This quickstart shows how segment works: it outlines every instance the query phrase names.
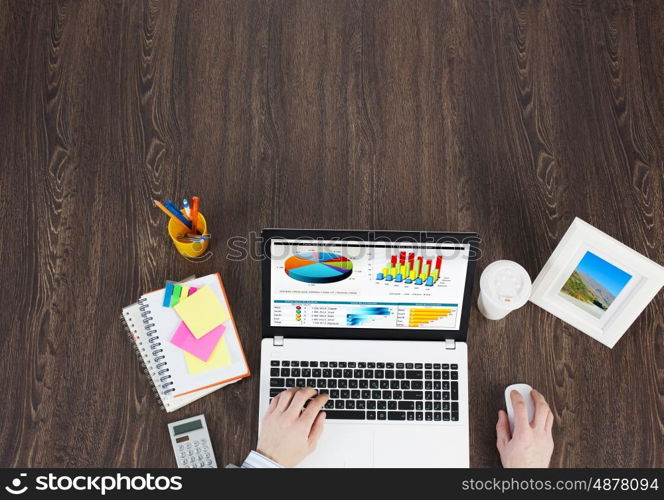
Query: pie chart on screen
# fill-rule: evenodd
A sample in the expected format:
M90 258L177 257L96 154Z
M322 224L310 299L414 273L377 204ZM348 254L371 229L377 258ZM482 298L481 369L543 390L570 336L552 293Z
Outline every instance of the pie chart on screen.
M285 262L285 272L291 278L301 282L321 284L341 281L351 276L353 267L352 261L345 257L334 253L324 252L306 252L296 254L288 258Z

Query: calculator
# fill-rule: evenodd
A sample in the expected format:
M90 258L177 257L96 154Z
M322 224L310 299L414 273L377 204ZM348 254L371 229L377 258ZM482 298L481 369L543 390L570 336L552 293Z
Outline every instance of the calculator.
M178 467L179 468L217 468L216 462L212 448L206 421L204 415L200 415L168 424L169 432Z

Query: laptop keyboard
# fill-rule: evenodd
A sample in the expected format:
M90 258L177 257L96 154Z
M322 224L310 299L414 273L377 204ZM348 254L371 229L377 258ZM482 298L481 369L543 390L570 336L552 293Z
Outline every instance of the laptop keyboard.
M328 419L383 421L452 422L459 421L458 364L377 362L349 362L282 360L270 360L270 400L281 392L291 387L313 387L323 394L327 393L330 397L324 408Z

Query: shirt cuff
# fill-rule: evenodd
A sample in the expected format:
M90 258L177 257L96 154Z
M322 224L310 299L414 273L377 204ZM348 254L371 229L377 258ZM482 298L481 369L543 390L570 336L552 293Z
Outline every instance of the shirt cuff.
M247 457L242 465L242 468L283 468L283 466L259 453L255 451L251 451Z

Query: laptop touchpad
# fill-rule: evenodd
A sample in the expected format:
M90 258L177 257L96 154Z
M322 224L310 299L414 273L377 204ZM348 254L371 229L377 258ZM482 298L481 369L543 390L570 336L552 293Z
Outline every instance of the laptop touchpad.
M392 426L382 426L374 430L374 468L385 468L436 467L441 466L441 456L444 450L440 432L433 426L420 426L416 425L400 426L390 425Z
M327 424L318 444L316 450L299 465L299 467L325 467L340 468L373 467L373 426L355 426L340 424L331 425Z

